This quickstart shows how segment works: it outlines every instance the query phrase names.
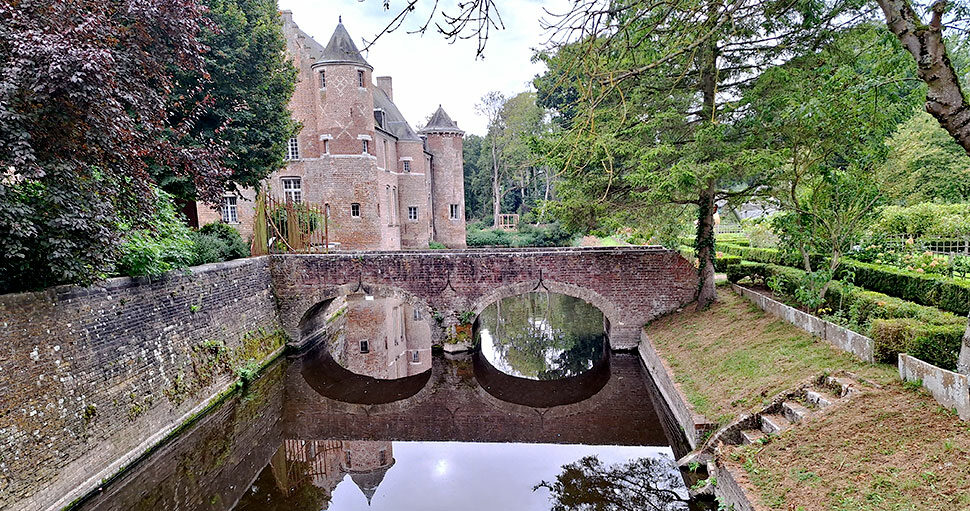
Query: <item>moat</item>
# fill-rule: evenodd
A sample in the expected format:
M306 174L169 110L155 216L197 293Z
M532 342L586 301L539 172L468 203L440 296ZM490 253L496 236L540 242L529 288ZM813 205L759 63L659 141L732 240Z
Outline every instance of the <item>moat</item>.
M150 510L489 509L548 510L560 499L594 498L597 478L634 480L629 494L666 510L688 509L685 484L674 464L675 454L663 426L649 377L636 355L608 350L602 313L582 300L541 291L501 300L488 307L477 319L475 351L448 355L432 349L433 316L394 297L347 295L319 311L326 333L313 350L276 361L254 381L76 505L77 510ZM632 499L630 510L642 507Z

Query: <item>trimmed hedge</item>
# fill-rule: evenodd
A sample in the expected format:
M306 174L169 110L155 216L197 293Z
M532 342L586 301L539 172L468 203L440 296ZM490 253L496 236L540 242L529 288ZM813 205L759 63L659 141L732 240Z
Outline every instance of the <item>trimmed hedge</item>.
M965 317L854 286L847 287L836 281L832 283L826 296L826 307L842 312L843 317L858 330L874 340L876 360L892 364L897 362L898 353L905 352L915 357L948 370L955 370L966 325ZM799 285L806 272L794 268L770 264L745 261L728 269L728 279L735 283L746 277L764 280L775 277L781 286L781 291L792 296Z
M715 271L723 273L728 271L730 266L739 264L743 261L741 257L734 255L722 255L718 257L715 257ZM696 262L695 249L689 246L682 245L678 247L678 252L689 261Z
M861 287L920 304L935 307L964 316L970 312L970 281L920 273L901 269L890 266L866 263L845 259L837 271L837 278L843 278L850 272L854 273L853 283ZM800 268L802 264L800 254L786 253L776 249L743 247L729 244L718 244L717 249L723 253L737 255L745 260ZM818 267L826 262L826 257L815 253L812 257L812 267Z

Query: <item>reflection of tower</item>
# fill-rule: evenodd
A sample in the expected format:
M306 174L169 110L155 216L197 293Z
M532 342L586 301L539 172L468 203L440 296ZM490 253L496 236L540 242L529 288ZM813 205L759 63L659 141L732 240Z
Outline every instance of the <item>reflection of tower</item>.
M391 442L384 441L380 442L370 441L344 441L344 446L347 465L347 471L351 474L351 478L367 499L369 504L390 467L394 464Z
M431 325L421 310L397 298L384 298L355 294L346 296L347 308L342 344L331 351L338 363L355 373L381 379L395 379L422 373L431 368Z
M284 443L283 450L285 454L285 470L280 471L274 466L274 474L279 485L289 494L293 494L300 488L308 484L325 491L326 497L322 509L328 509L332 493L348 474L370 503L389 469L394 463L391 441L367 441L303 440L287 439Z

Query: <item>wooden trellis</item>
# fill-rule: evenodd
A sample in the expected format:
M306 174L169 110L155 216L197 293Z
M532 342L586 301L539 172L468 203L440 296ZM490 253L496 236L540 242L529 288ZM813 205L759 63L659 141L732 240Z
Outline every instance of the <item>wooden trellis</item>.
M290 200L284 200L269 196L263 191L257 197L253 233L252 255L264 255L272 253L311 253L330 252L329 234L330 224L329 212L326 206L304 202L294 202Z

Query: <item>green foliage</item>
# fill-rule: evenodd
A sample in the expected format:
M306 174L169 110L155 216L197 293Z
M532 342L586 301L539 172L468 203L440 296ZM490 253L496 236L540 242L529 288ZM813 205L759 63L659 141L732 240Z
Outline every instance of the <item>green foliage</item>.
M900 204L915 204L931 202L942 202L949 203L970 202L970 156L940 125L929 113L921 111L901 125L887 142L890 151L888 160L880 169L885 188L893 202Z
M191 119L191 127L185 138L193 145L204 146L213 142L225 148L224 164L233 172L219 175L223 190L227 185L256 186L259 181L284 165L286 142L298 129L289 112L289 102L294 90L297 72L286 53L286 46L276 0L203 0L214 26L202 32L201 39L211 49L204 54L206 74L186 73L180 77L174 97L207 100L207 107L196 112L176 111L173 122ZM189 199L197 196L196 183L184 176L178 169L160 165L154 168L156 182L178 197Z
M249 246L243 241L238 231L230 225L223 223L209 223L193 233L194 249L192 264L198 265L230 260L250 256Z
M501 247L542 247L569 246L573 236L558 224L552 224L537 226L522 224L519 231L506 231L499 229L475 229L475 224L470 224L467 229L466 240L468 247L496 246Z
M921 203L909 207L895 206L889 206L883 209L878 220L873 227L874 232L889 235L897 235L920 236L924 235L947 236L970 236L970 203L956 204L945 204Z
M122 230L125 234L116 268L117 273L129 276L158 276L173 269L186 267L192 263L194 255L193 250L192 232L175 208L172 197L163 191L156 192L155 216L149 228L141 229L133 229L122 225Z
M838 282L832 282L825 301L826 306L838 312L843 324L874 339L877 359L889 363L895 363L897 353L904 352L950 371L955 368L966 324L966 317L872 291L868 291L856 285L849 286ZM737 282L746 277L775 282L773 290L784 295L794 296L803 285L807 272L794 268L762 263L743 262L728 269L728 275L731 282Z
M448 248L443 244L435 241L431 241L430 243L429 241L429 249L436 250L443 250Z
M848 272L854 273L854 282L861 287L920 304L935 307L961 315L967 314L970 307L970 281L900 269L890 266L864 263L846 259L836 273L834 278L842 278ZM793 266L801 266L800 256L771 249L755 249L730 245L720 245L717 250L737 255L748 261ZM812 254L813 264L824 262L824 257Z

